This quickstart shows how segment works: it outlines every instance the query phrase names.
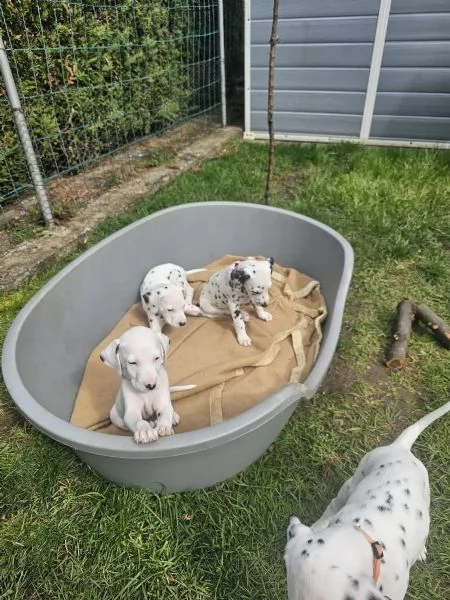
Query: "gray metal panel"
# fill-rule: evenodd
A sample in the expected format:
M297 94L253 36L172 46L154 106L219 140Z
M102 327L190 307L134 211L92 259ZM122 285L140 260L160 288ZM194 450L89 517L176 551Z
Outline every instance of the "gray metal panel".
M280 20L278 26L278 36L280 45L292 43L313 43L366 42L374 39L377 17L345 17L343 18L309 19L292 19ZM268 43L270 39L272 21L255 21L251 27L251 40L252 44Z
M383 92L377 94L374 113L377 115L386 115L428 117L445 117L450 118L450 94L422 93L401 93L393 92L389 93Z
M444 14L420 14L390 15L386 37L386 41L417 41L440 40L438 41L450 40L450 13ZM447 9L450 10L450 1L447 5Z
M355 115L342 115L314 113L274 113L274 129L277 134L297 134L339 136L359 136L362 117ZM256 132L267 132L267 111L255 112L251 112L251 131Z
M391 14L374 112L370 136L376 138L440 141L450 141L450 0L445 3L429 0L420 2L416 1L400 2L395 0L391 11L403 14Z
M279 45L277 49L275 84L278 91L276 95L275 129L277 133L358 136L372 53L379 1L325 0L285 0L280 5ZM450 95L450 0L393 0L376 101L371 137L430 140L449 140ZM251 26L252 62L251 85L251 130L267 131L266 120L269 40L273 6L270 0L254 0L251 4L253 22Z
M355 114L359 115L363 112L365 97L365 93L358 92L350 93L345 92L315 91L306 92L302 91L276 91L274 95L274 110L278 113L284 112L315 113ZM266 111L268 102L267 91L253 91L251 94L251 106L253 111Z
M450 140L450 118L446 119L442 118L410 117L386 116L374 116L370 136L372 138L402 139L415 140L440 141L446 141Z
M277 67L275 74L275 89L280 90L311 90L322 91L327 90L331 92L336 91L346 91L365 92L367 87L369 72L369 68L346 69L348 68L299 68L293 67L289 68ZM254 68L251 72L251 90L264 90L267 94L268 80L268 68Z
M392 0L391 7L391 14L408 13L424 13L449 12L449 0Z
M428 92L431 90L436 93L450 93L450 69L432 68L420 69L422 68L398 68L393 67L382 69L380 76L378 90L389 92L395 91L400 92Z
M370 67L373 43L366 43L364 44L294 44L290 45L284 44L280 45L277 49L276 56L276 67L351 67ZM251 46L251 59L252 67L268 67L269 45L263 45ZM450 67L450 51L447 57Z
M382 66L387 67L391 66L396 67L450 67L450 42L446 41L438 42L387 42L384 50Z
M274 124L277 133L345 136L359 135L380 0L364 1L349 1L321 0L314 2L299 0L288 0L280 6L279 41L276 58L275 84L276 90ZM267 131L267 97L269 44L272 16L272 1L267 0L252 3L251 44L251 91L250 98L251 120L250 127L252 131Z
M322 0L318 1L292 0L281 0L279 10L279 17L284 18L315 17L346 16L377 15L379 8L379 0ZM251 0L251 19L272 19L273 2L268 0Z

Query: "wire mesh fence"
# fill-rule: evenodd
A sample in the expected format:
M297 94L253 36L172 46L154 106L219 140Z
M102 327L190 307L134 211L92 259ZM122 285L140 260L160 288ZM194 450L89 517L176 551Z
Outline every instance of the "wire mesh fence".
M220 104L220 74L218 0L4 0L0 5L0 30L41 172L46 182L62 175L79 173L100 159L147 138L187 118L211 111ZM30 189L31 185L25 157L18 138L11 109L4 88L0 88L0 205Z

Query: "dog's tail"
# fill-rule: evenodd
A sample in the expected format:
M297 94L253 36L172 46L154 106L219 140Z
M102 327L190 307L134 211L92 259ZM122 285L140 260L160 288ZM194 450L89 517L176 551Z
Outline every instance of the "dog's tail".
M189 385L171 386L169 387L169 391L172 392L186 391L189 390L196 388L198 386L195 384L187 384Z
M424 430L436 420L445 414L450 411L450 401L439 408L429 413L403 431L394 442L395 445L400 445L409 450L410 450L416 440Z
M208 269L204 268L196 268L198 269L193 269L186 271L186 275L194 274L194 273L206 271Z

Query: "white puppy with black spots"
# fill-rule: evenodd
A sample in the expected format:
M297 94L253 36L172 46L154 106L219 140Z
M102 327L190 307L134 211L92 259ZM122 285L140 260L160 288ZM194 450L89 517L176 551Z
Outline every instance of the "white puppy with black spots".
M101 352L100 359L121 376L121 385L110 413L111 422L116 426L133 433L134 440L138 443L146 443L157 440L159 436L167 436L174 434L173 427L181 420L173 408L169 392L189 390L196 387L195 385L177 386L169 387L168 376L164 365L170 341L167 336L143 326L129 328L121 337L114 340Z
M246 331L245 323L250 319L249 314L241 310L241 306L251 303L254 307L258 318L267 321L272 320L272 315L265 310L270 301L269 290L272 284L271 274L274 261L272 257L264 260L249 259L237 261L213 274L203 287L199 299L199 303L203 316L212 317L225 314L231 314L239 345L250 346L252 341Z
M288 596L290 600L403 600L408 587L410 567L418 560L424 561L426 557L426 542L429 531L430 490L427 469L411 452L412 445L427 426L450 410L450 401L440 408L430 413L408 428L390 445L379 447L365 455L353 476L342 487L337 496L329 505L320 519L310 527L303 525L297 517L291 517L287 532L288 538L284 556L287 570Z
M192 304L194 291L187 281L187 273L181 266L170 263L154 266L146 275L140 287L140 294L142 306L147 316L150 328L160 332L166 323L173 327L185 326L187 320L185 315L198 316L202 314L199 307Z

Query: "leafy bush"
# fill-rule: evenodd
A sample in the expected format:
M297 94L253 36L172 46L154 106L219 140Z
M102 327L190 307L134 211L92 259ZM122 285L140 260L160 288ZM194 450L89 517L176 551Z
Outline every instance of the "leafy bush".
M176 0L68 0L5 0L0 9L0 26L36 152L46 179L62 172L68 172L128 143L162 129L177 120L207 107L198 90L206 83L197 81L206 74L203 66L216 54L216 35L204 30L204 26L215 23L215 2ZM25 160L16 135L11 111L5 96L0 94L0 196L9 194L13 185L18 190L28 179ZM214 92L205 102L216 102Z

